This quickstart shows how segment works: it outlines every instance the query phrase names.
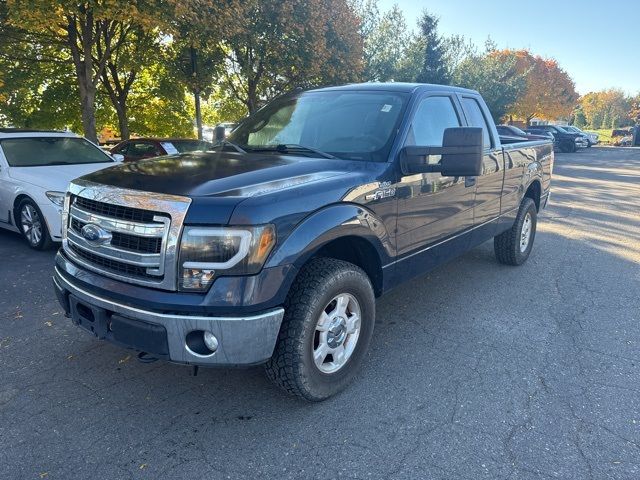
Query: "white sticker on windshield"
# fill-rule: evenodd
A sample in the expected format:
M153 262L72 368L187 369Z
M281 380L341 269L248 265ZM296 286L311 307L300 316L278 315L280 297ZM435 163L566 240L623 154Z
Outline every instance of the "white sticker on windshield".
M392 105L386 104L381 108L382 113L383 112L387 112L391 111L392 107Z
M179 153L175 146L172 143L168 142L160 142L162 146L165 150L167 154L167 155L171 155L178 154Z

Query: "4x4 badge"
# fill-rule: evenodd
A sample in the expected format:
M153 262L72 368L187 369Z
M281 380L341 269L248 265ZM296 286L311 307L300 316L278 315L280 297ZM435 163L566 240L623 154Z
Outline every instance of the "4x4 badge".
M395 196L396 192L396 188L391 186L391 182L383 182L378 186L381 187L374 192L365 196L365 200L378 200Z

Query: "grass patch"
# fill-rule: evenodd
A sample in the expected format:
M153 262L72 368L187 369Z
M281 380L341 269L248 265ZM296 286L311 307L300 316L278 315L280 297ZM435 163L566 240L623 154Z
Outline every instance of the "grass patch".
M612 140L612 129L584 129L585 132L598 134L597 135L599 136L599 142L609 144L613 143Z

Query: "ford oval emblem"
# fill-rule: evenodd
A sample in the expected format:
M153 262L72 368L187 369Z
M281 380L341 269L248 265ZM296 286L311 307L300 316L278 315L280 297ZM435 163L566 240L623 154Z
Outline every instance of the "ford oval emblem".
M84 226L81 231L82 237L88 241L93 242L104 243L111 240L112 234L99 226L94 224L89 223Z

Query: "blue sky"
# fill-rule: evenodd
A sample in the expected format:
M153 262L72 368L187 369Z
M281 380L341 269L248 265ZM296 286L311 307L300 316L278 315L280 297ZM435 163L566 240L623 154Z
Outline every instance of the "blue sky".
M462 34L481 47L489 35L496 42L499 48L526 49L541 56L554 58L572 77L580 94L612 87L620 88L629 94L640 93L640 0L615 0L611 1L579 0L425 0L379 0L380 10L388 10L395 2L403 10L410 26L414 27L418 17L424 8L440 17L440 32L445 35Z

